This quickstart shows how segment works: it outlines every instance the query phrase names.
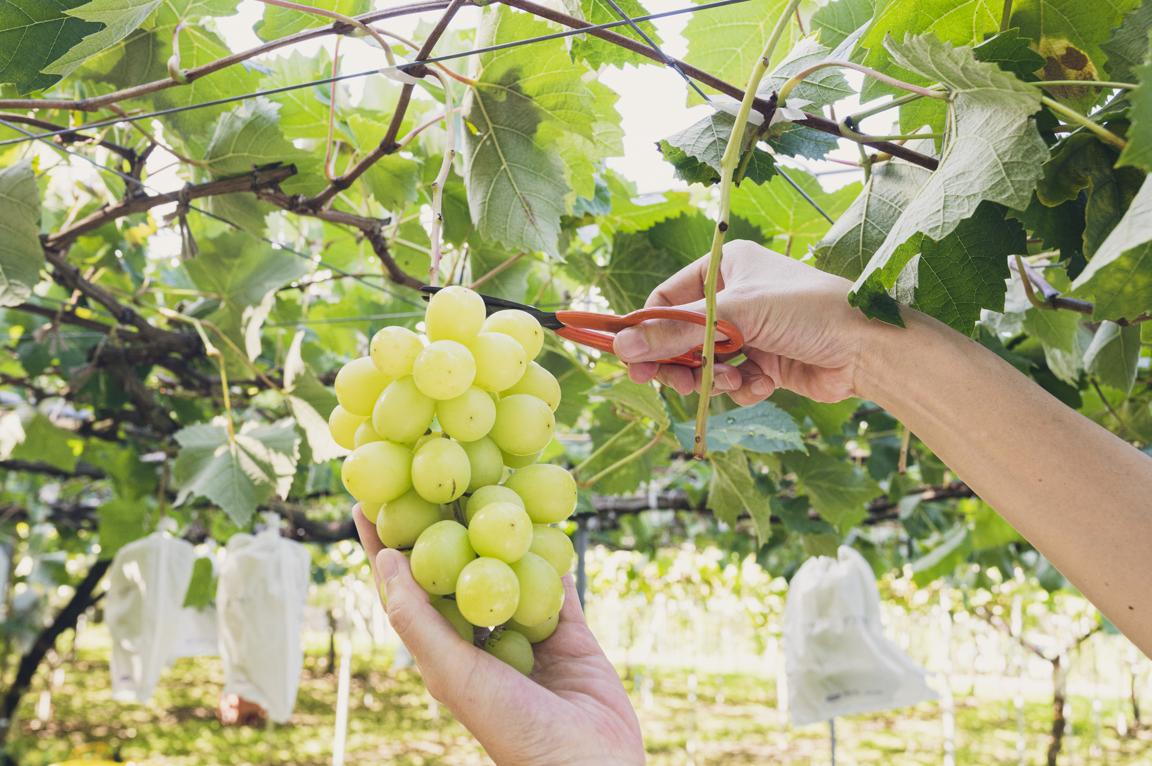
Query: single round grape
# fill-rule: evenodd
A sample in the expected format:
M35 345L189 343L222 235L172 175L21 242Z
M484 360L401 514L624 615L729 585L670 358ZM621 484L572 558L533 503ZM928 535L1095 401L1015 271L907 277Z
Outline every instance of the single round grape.
M510 565L518 580L520 596L517 608L513 616L520 624L531 625L540 624L559 611L563 604L564 592L560 577L550 563L534 553L527 552L518 560Z
M372 426L375 431L390 440L399 443L413 443L426 433L435 415L436 409L436 402L421 392L417 387L412 376L395 380L385 388L377 400L372 413Z
M544 342L544 333L539 321L529 313L518 309L506 309L495 312L486 319L483 326L483 332L501 333L514 338L524 349L527 360L532 360L538 355Z
M552 464L536 464L519 469L507 480L507 486L519 494L524 501L526 510L534 523L545 524L563 521L574 512L577 500L577 488L576 481L566 469Z
M449 439L435 439L427 442L416 451L412 459L411 470L412 485L422 498L432 503L448 503L463 495L471 480L471 469L468 455L458 443Z
M458 578L467 564L475 559L475 554L468 541L466 528L454 520L443 520L433 524L421 533L412 550L410 561L413 578L426 591L434 595L448 595L455 590Z
M552 438L555 427L555 417L546 403L536 397L523 394L502 397L497 406L497 415L496 422L490 434L502 451L517 455L530 455L543 449Z
M462 442L473 442L486 436L494 425L496 414L496 405L486 392L476 387L471 387L459 396L452 399L441 401L436 404L436 418L446 434Z
M434 440L444 438L444 434L439 431L432 431L419 438L413 445L413 452L418 451L424 444Z
M522 634L533 644L541 642L550 637L555 631L559 622L559 612L538 625L530 626L525 626L513 619L507 623L506 627Z
M525 675L530 675L534 666L534 655L529 639L517 631L506 628L498 632L494 633L485 641L484 650L488 653Z
M572 541L561 529L542 524L534 524L533 537L530 547L530 551L540 556L550 563L559 575L562 576L572 571L576 567L577 558Z
M543 451L544 450L528 455L515 455L502 451L503 462L508 468L517 469L532 465L538 461Z
M482 298L472 290L459 286L449 286L436 292L430 298L425 317L427 335L431 341L450 340L468 344L480 331L486 316L486 308Z
M384 438L377 433L373 428L369 419L367 419L356 429L354 440L355 446L358 447L371 442L380 441L384 441Z
M508 502L489 503L477 512L469 521L468 527L470 543L478 555L496 558L507 563L515 562L528 552L533 538L532 523L525 510L517 504Z
M503 502L514 503L524 509L524 502L514 491L505 486L499 485L488 485L475 490L469 498L465 507L466 518L470 523L478 511L492 503Z
M358 446L355 442L355 435L359 427L366 422L366 418L362 416L353 414L338 404L331 412L328 419L330 433L337 444L345 449L351 450Z
M378 396L391 379L377 370L370 357L361 357L348 363L338 372L334 384L334 388L339 404L351 414L369 417Z
M367 443L357 448L342 462L341 477L346 490L361 503L384 503L393 500L412 488L411 476L412 454L407 447L387 441Z
M360 503L359 505L361 513L366 519L374 524L376 523L381 509L384 505L381 503Z
M440 505L426 501L414 490L410 490L394 500L384 504L376 520L376 528L379 539L386 546L392 548L408 548L413 546L423 531L442 519Z
M463 616L454 600L443 598L436 598L431 601L433 606L450 624L460 638L471 644L473 640L473 627Z
M389 326L378 331L370 341L370 357L378 370L390 378L395 379L410 375L416 358L424 346L421 337L410 329L398 326Z
M471 624L479 626L492 626L504 623L516 612L519 599L519 582L516 575L507 563L491 557L480 557L470 562L461 570L456 585L456 602L462 614Z
M545 402L554 413L561 402L562 391L559 382L547 369L535 362L530 362L524 374L517 383L506 390L504 394L526 394L534 396Z
M488 391L501 392L516 384L523 375L527 367L527 362L524 350L514 338L504 334L481 332L469 346L476 361L476 370L475 385Z
M473 384L476 373L476 364L472 354L467 347L455 341L441 340L430 344L420 352L413 366L413 377L416 385L422 393L433 399L442 400L452 399L463 394Z
M471 469L471 480L468 487L468 492L475 492L486 486L495 485L500 481L503 475L504 467L502 454L499 449L491 439L485 437L471 442L465 442L461 444L468 456Z

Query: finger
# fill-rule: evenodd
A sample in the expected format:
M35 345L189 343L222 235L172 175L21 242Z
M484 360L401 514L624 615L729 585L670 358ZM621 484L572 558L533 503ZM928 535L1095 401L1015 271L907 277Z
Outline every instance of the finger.
M696 384L691 368L680 365L661 364L656 377L659 381L674 390L682 396L686 396L695 390Z
M654 362L641 362L629 365L627 369L629 377L633 382L640 384L644 384L649 382L654 379L659 371L660 365Z
M741 377L741 385L735 390L730 392L730 396L734 402L742 406L749 406L765 399L776 390L777 385L773 377L763 367L760 360L749 358L739 365L738 371Z
M679 305L699 300L704 297L704 286L709 258L705 256L682 268L655 288L649 296L645 303L645 307Z
M728 364L717 363L714 368L712 391L713 395L731 392L739 389L743 383L743 378L738 368ZM694 369L693 373L696 391L701 389L703 369Z
M562 579L564 590L564 601L560 613L560 623L567 623L586 624L586 619L581 606L575 584L575 580L571 574L567 574Z
M360 504L355 504L353 511L353 518L357 533L375 578L375 558L383 547L377 533L375 525L363 515Z
M635 326L626 328L617 334L614 340L613 351L619 358L628 363L656 361L677 356L703 344L704 340L704 327L690 322L674 320L648 320ZM703 300L682 304L676 304L678 308L704 313L705 309Z

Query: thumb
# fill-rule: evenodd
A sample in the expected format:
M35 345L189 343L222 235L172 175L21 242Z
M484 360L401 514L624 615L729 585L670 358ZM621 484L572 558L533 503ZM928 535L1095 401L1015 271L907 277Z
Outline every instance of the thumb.
M619 332L614 339L613 351L621 360L628 363L656 361L673 357L689 351L704 342L704 327L690 322L664 319L648 320ZM669 308L676 308L704 313L705 304L703 300Z

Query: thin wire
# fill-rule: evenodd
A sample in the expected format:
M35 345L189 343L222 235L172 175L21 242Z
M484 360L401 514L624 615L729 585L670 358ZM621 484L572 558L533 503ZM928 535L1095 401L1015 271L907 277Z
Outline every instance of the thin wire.
M777 164L775 169L786 181L798 193L818 212L830 223L834 223L833 219L829 216L815 200L804 190Z
M685 73L676 60L666 54L637 23L635 19L631 18L614 0L606 0L615 13L628 23L630 27L634 30L653 51L663 59L664 63L678 73L691 88L706 102L711 102L710 98L701 88L698 84Z

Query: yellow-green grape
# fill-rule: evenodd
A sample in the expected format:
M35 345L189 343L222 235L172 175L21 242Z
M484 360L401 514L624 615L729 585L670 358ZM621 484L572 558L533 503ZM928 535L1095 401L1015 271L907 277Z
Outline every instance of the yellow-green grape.
M341 477L346 490L361 503L384 503L393 500L408 491L412 486L411 474L412 454L407 447L386 441L367 443L357 448L342 462Z
M358 429L366 420L365 416L354 415L338 404L331 412L328 419L330 433L337 444L345 449L351 450L358 446L355 442L355 435Z
M366 419L356 430L354 440L355 448L371 442L380 441L385 440L373 428L370 420Z
M556 523L566 519L574 512L577 500L577 488L576 481L566 469L552 464L537 464L518 469L506 482L507 486L515 491L524 501L526 510L534 523L541 524Z
M484 323L482 331L500 333L513 337L521 345L525 352L527 360L532 360L538 355L544 342L544 334L541 326L537 319L527 312L517 309L505 309L493 313Z
M412 376L395 380L385 388L377 400L372 413L372 428L387 439L400 443L414 442L426 433L435 415L436 409L436 402L421 392L417 387Z
M507 395L516 394L526 394L534 396L545 402L554 413L561 402L561 388L559 382L547 369L535 362L530 362L524 374L518 382L502 393Z
M422 446L430 441L442 438L444 438L444 434L439 431L432 431L426 434L416 441L413 446L413 452L418 451Z
M472 354L467 347L455 341L441 340L430 344L420 352L413 366L413 378L420 391L432 399L441 400L451 399L461 395L473 384L476 373L476 364Z
M534 666L534 656L531 644L528 638L516 631L506 628L491 635L484 644L485 651L510 666L524 675L530 675Z
M558 528L542 524L534 524L533 537L530 547L530 551L540 556L550 563L560 576L567 574L575 568L577 562L577 558L571 538Z
M472 643L474 634L472 625L461 614L455 601L443 598L433 598L431 604L449 623L462 640Z
M520 597L513 618L524 625L537 625L559 612L564 600L564 590L560 577L550 563L534 553L527 552L519 559L510 565L518 581Z
M476 361L475 385L488 391L501 392L513 386L523 375L528 366L523 347L513 338L505 334L481 332L469 346Z
M374 524L376 523L381 509L384 505L381 503L360 503L359 505L361 513L366 519Z
M482 298L472 290L459 286L449 286L433 294L430 299L425 318L427 335L431 341L452 340L467 344L471 342L480 331L486 316L486 308Z
M546 403L536 397L523 394L502 397L497 406L497 415L496 422L490 434L502 451L521 456L530 455L538 452L544 448L552 438L555 427L554 415Z
M410 329L398 326L389 326L378 331L373 337L370 343L370 357L378 370L390 378L395 379L410 375L416 358L424 346L421 337Z
M378 396L391 379L377 370L370 357L361 357L348 363L338 372L334 384L334 388L339 404L351 414L369 417Z
M430 525L418 538L412 550L410 559L413 578L427 592L434 595L448 595L455 590L458 578L467 564L475 559L475 554L468 541L467 530L463 525L451 520L443 520Z
M384 504L376 519L376 528L379 539L386 546L392 548L407 548L412 547L424 530L442 519L440 506L425 500L414 490L410 490L394 500Z
M523 625L514 619L509 621L506 627L522 634L533 644L541 642L550 637L555 631L559 622L559 611L557 613L538 625L528 626Z
M432 503L448 503L463 495L471 480L471 469L468 455L458 443L449 439L434 439L426 443L417 450L413 456L411 466L411 475L412 485L422 498Z
M469 521L468 527L470 543L478 555L495 558L508 563L515 562L528 552L533 538L532 523L525 510L517 504L508 502L489 503L477 512Z
M505 502L512 503L524 508L524 502L514 491L505 486L499 485L488 485L475 490L469 498L465 507L466 519L470 522L479 510L492 503Z
M492 626L504 623L516 612L519 600L519 582L516 575L507 563L491 557L481 557L469 562L460 572L455 588L457 606L462 614L471 624L479 626Z
M508 468L517 469L531 465L537 462L543 451L544 450L528 455L515 455L502 451L503 462Z
M502 454L499 449L491 439L485 437L471 442L464 442L460 444L468 455L471 469L471 480L468 487L468 492L475 492L486 486L498 484L503 475L504 467Z
M494 425L496 414L496 405L486 392L476 387L471 387L459 396L452 399L441 401L436 404L436 418L446 434L462 442L473 442L486 436Z

